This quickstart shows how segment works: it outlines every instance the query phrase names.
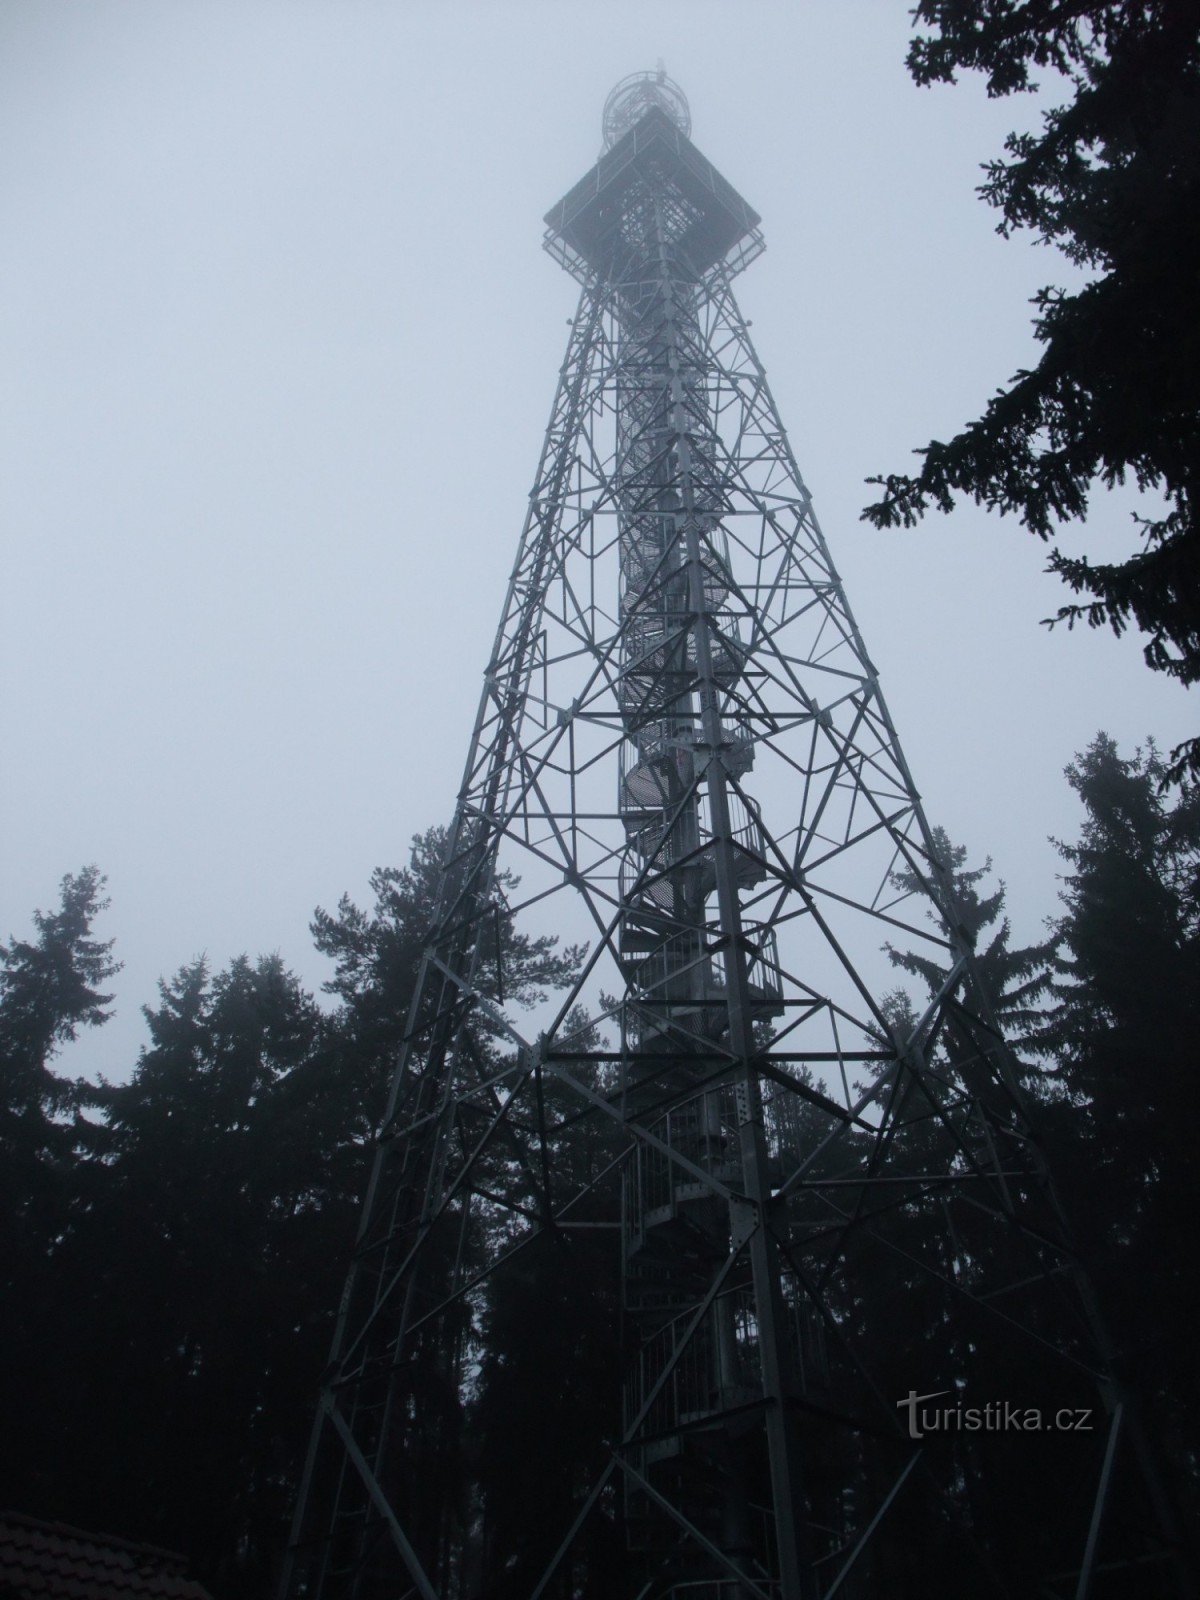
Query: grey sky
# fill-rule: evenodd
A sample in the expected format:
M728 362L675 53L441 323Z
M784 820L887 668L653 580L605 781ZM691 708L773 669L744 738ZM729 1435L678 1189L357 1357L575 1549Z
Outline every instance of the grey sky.
M662 58L690 98L695 142L763 215L769 251L741 280L739 294L932 818L1007 878L1018 938L1034 938L1054 904L1057 859L1045 836L1078 828L1062 766L1103 725L1128 748L1151 731L1167 746L1192 731L1196 711L1179 688L1146 672L1138 640L1039 628L1064 595L1029 535L969 508L908 534L878 534L858 521L870 472L905 466L910 448L971 418L994 386L1034 358L1027 297L1066 272L1057 256L995 237L993 215L974 197L980 166L1031 104L988 103L977 84L921 93L903 71L908 8L897 0L719 3L195 3L7 1L0 11L0 525L3 531L0 934L26 931L33 906L51 907L61 874L94 859L109 876L113 905L99 930L119 941L118 1018L67 1056L70 1069L124 1076L133 1065L156 980L203 950L217 968L238 952L277 950L315 987L328 975L306 932L313 906L365 895L370 868L404 861L411 833L448 817L575 300L572 282L540 249L541 215L597 157L600 107L615 80ZM1085 541L1102 558L1131 546L1127 496L1098 501Z

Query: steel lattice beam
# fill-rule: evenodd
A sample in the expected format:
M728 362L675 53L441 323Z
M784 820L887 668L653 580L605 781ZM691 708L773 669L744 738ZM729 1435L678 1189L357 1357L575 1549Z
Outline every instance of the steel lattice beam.
M942 1470L908 1439L856 1308L890 1273L925 1285L964 1366L975 1339L1002 1336L1052 1364L1069 1394L1097 1389L1113 1421L1076 1543L1079 1593L1094 1569L1123 1398L1025 1109L1019 1071L995 1022L952 886L730 283L762 249L757 218L671 120L670 103L648 109L549 217L548 245L582 289L466 761L436 912L385 1119L300 1500L284 1594L328 1600L410 1592L466 1596L474 1579L408 1518L406 1453L437 1421L414 1373L467 1387L489 1283L547 1231L611 1227L621 1240L630 1357L623 1419L615 1417L592 1484L532 1595L554 1590L580 1531L620 1487L640 1595L812 1597L872 1593L871 1551L913 1482ZM516 917L590 941L580 976L532 1036L489 970L500 923ZM885 940L922 948L944 972L923 1013L905 1020L886 1000Z

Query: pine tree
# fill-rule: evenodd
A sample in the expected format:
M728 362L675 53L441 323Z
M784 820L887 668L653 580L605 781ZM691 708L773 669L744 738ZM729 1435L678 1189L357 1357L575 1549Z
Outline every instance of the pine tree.
M578 1098L550 1080L543 1089L547 1176L557 1203L579 1194L566 1227L498 1211L490 1222L513 1254L489 1278L478 1330L479 1372L469 1420L476 1447L471 1458L482 1485L482 1591L488 1600L514 1600L531 1592L604 1466L620 1425L622 1351L619 1163L628 1142L610 1119L580 1109ZM578 1547L557 1572L548 1596L571 1596L581 1567L595 1592L619 1591L626 1555L613 1513L614 1489L582 1530ZM602 1031L579 1006L563 1029L579 1050L603 1048ZM499 1173L488 1187L520 1187ZM529 1147L537 1151L542 1130L529 1129ZM614 1085L601 1076L591 1083L600 1093ZM489 1254L500 1257L500 1242L494 1238Z
M989 893L980 894L980 886L993 870L990 856L979 868L968 868L966 847L952 844L942 828L933 833L939 855L950 876L950 884L959 921L973 947L980 978L992 1011L1014 1050L1039 1050L1045 1009L1042 1003L1051 991L1055 943L1052 939L1014 950L1010 947L1011 925L1005 910L1006 890L1003 881ZM947 976L936 962L914 950L901 950L887 946L892 964L921 979L929 996L937 993ZM911 893L916 887L910 874L901 872L894 879L897 887Z
M93 865L62 880L59 910L34 913L36 937L0 943L0 1305L0 1406L8 1448L0 1453L0 1503L29 1506L51 1487L55 1468L43 1402L59 1373L62 1319L71 1309L70 1283L62 1261L67 1240L78 1223L85 1197L78 1183L79 1152L89 1133L79 1117L79 1085L56 1072L53 1061L61 1047L109 1018L111 996L100 988L121 966L111 956L112 942L94 939L91 923L107 907L102 874ZM43 1374L45 1389L34 1379Z
M49 1248L62 1221L62 1206L54 1200L63 1167L68 1166L78 1132L69 1117L78 1105L77 1085L57 1074L51 1064L61 1046L76 1039L81 1028L99 1026L109 1018L111 997L98 987L121 968L111 955L113 941L96 941L91 935L91 923L110 903L102 897L105 880L94 865L62 879L60 908L54 913L34 912L37 939L0 942L0 1169L4 1173L1 1203L10 1244L21 1234L29 1248Z
M410 1419L402 1443L390 1456L391 1492L408 1507L412 1525L421 1530L423 1558L440 1585L460 1571L475 1522L483 1514L476 1481L478 1456L495 1437L494 1431L478 1438L476 1394L486 1360L482 1323L497 1311L480 1292L460 1296L414 1340L411 1356L396 1378L393 1415ZM385 1092L408 1024L409 1007L432 918L446 842L445 831L437 827L415 838L408 867L376 871L370 880L375 906L365 912L344 896L334 914L318 910L312 926L317 947L334 961L335 973L327 988L340 1002L334 1021L355 1075L345 1110L364 1127L376 1127L383 1113ZM450 1284L469 1277L486 1237L518 1243L529 1219L522 1208L508 1205L514 1163L524 1159L522 1144L535 1145L533 1130L513 1131L502 1118L495 1139L473 1164L472 1175L424 1251L420 1294L429 1306L450 1297ZM574 977L585 952L550 935L527 935L515 926L507 906L518 884L501 870L494 881L494 910L475 980L483 996L530 1010ZM469 1053L482 1085L495 1076L511 1053L511 1044L482 1007L475 1012ZM436 1095L438 1086L413 1078L406 1087L412 1095ZM536 1272L527 1287L535 1300L547 1288ZM510 1313L519 1319L524 1296L516 1285ZM424 1398L420 1408L407 1403L418 1389ZM551 1268L551 1257L525 1252Z
M914 1215L897 1238L907 1255L896 1257L892 1276L868 1284L861 1313L868 1326L888 1329L887 1345L874 1359L898 1392L955 1390L963 1404L979 1406L1000 1395L1051 1414L1064 1400L1068 1370L1038 1345L1039 1319L1055 1299L1059 1285L1035 1278L1040 1266L1015 1230L999 1227L967 1190L945 1200L942 1216L928 1210L921 1224ZM934 1448L952 1459L957 1492L937 1502L914 1498L901 1556L910 1581L930 1593L958 1594L988 1587L997 1593L1022 1593L1040 1567L1072 1559L1064 1528L1086 1526L1087 1505L1062 1494L1061 1474L1078 1473L1080 1456L1056 1439L988 1438L985 1450L973 1434L943 1436ZM1003 886L986 887L993 863L968 867L966 850L937 829L934 842L948 877L955 919L974 951L979 986L969 1004L985 1005L1002 1032L1019 1076L1036 1137L1043 1134L1047 1102L1060 1096L1043 1034L1056 961L1055 938L1013 949ZM964 1086L971 1085L976 1048L950 1024L927 1052L926 1101L911 1101L904 1160L913 1173L964 1169L951 1128L961 1119ZM909 1038L929 999L943 988L947 971L920 950L887 947L893 964L922 983L916 996L901 990L890 999L891 1020L900 1038ZM1023 1546L996 1542L993 1530L1020 1524L1031 1530ZM1043 1506L1054 1495L1065 1512L1061 1524L1046 1519ZM937 1567L945 1590L919 1576L922 1563ZM1086 1387L1070 1399L1095 1404L1095 1394ZM896 875L897 888L914 888L909 873Z
M1200 324L1196 281L1200 266L1200 17L1195 6L1170 0L924 0L913 10L917 25L932 30L913 39L907 65L917 84L952 83L960 70L983 72L991 97L1031 91L1035 73L1052 73L1071 97L1044 115L1041 133L1009 135L1006 159L989 163L981 195L1000 212L1002 235L1027 228L1088 275L1073 292L1049 286L1036 295L1034 333L1044 352L1034 369L1019 372L990 400L982 416L949 439L925 445L919 473L875 478L885 493L863 514L878 526L911 526L932 506L947 512L962 495L1014 516L1040 539L1057 538L1061 523L1085 519L1094 488L1132 481L1163 501L1139 526L1139 548L1122 561L1098 564L1054 550L1049 565L1082 600L1061 607L1056 620L1143 630L1147 665L1190 684L1200 678ZM1173 773L1200 772L1200 738L1175 750Z
M298 1197L313 1181L294 1166L279 1104L282 1084L324 1050L326 1025L315 1003L275 955L252 963L243 956L214 978L201 958L161 984L159 1005L145 1008L150 1039L128 1084L98 1086L89 1097L105 1118L97 1133L91 1205L63 1259L76 1293L76 1331L66 1330L71 1380L50 1412L59 1494L72 1500L74 1520L186 1550L208 1581L230 1596L260 1591L287 1513L280 1471L299 1450L301 1402L296 1390L319 1357L306 1298L314 1268L289 1228ZM332 1275L318 1269L318 1291L333 1293ZM307 1359L296 1363L295 1345L306 1346Z
M187 1550L199 1575L228 1600L265 1596L283 1544L397 1043L403 1031L436 888L444 839L435 829L415 841L409 867L373 874L374 908L363 913L346 897L335 914L316 912L314 937L334 962L335 1012L324 1013L277 956L237 959L215 976L200 958L161 984L157 1004L144 1009L150 1037L128 1083L83 1085L55 1074L54 1051L107 1014L111 947L90 937L104 882L94 868L64 881L61 910L36 916L37 939L0 946L1 1114L5 1312L0 1332L7 1437L22 1442L7 1454L0 1497L38 1513ZM469 1507L468 1377L480 1360L478 1299L463 1300L460 1335L453 1349L430 1347L419 1376L444 1388L443 1427L421 1442L412 1463L415 1490L432 1521L461 1541ZM509 880L499 878L495 934L480 983L531 1007L574 971L582 952L515 929L503 903ZM514 1218L477 1196L471 1227L510 1227ZM503 1041L482 1025L480 1059L499 1058Z
M1158 1403L1157 1423L1168 1439L1194 1439L1200 1426L1200 1388L1195 1375L1193 1332L1200 1309L1200 1275L1195 1266L1194 1229L1200 1201L1194 1146L1200 1097L1195 1064L1200 1018L1200 791L1186 782L1172 800L1164 792L1165 763L1152 743L1126 759L1107 735L1100 734L1066 771L1086 811L1079 840L1057 845L1067 866L1056 933L1062 945L1053 989L1057 1003L1042 1034L1043 1046L1058 1055L1063 1090L1058 1154L1067 1192L1133 1375L1144 1395ZM1177 1443L1174 1459L1185 1479L1197 1473L1192 1447Z

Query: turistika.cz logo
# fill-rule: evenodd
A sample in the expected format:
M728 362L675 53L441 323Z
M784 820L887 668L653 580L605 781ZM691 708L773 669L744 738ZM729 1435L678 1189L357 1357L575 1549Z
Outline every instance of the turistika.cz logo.
M951 1390L937 1391L922 1395L910 1390L907 1398L896 1403L899 1408L908 1410L908 1429L910 1438L919 1439L929 1434L959 1432L1090 1432L1093 1428L1093 1408L1061 1408L1051 1413L1043 1412L1041 1408L1021 1406L1010 1401L993 1401L981 1406L966 1406L959 1399L949 1406L933 1406L926 1404L952 1394Z

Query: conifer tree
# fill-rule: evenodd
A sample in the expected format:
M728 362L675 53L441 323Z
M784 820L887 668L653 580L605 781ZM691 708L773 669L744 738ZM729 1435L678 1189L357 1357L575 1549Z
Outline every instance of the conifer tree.
M1081 599L1061 607L1056 620L1144 632L1147 665L1189 684L1200 679L1200 324L1196 306L1200 261L1200 16L1195 5L1170 0L920 0L907 66L917 84L953 83L961 70L982 73L993 98L1048 87L1066 98L1044 114L1040 133L1009 135L1005 159L988 163L981 194L999 212L1001 235L1026 229L1086 274L1069 289L1047 286L1035 297L1034 333L1043 350L1035 368L1020 371L952 439L925 445L919 472L876 478L884 494L863 513L878 526L912 526L931 506L946 512L965 495L1020 521L1042 540L1058 539L1062 523L1085 520L1095 488L1129 481L1152 493L1126 559L1101 564L1054 548L1049 565ZM1200 773L1200 737L1173 752L1173 774Z
M1063 1096L1057 1115L1056 1163L1132 1376L1156 1412L1157 1428L1173 1446L1179 1478L1194 1488L1198 1465L1191 1444L1200 1428L1200 1390L1194 1362L1194 1330L1200 1311L1200 1279L1194 1251L1195 1216L1200 1213L1195 1141L1200 1095L1196 1066L1200 1014L1200 792L1187 782L1170 798L1164 790L1165 763L1153 744L1122 758L1113 740L1102 732L1066 771L1086 813L1078 840L1057 844L1067 866L1055 930L1060 944L1051 1010L1041 1035L1043 1047L1057 1056Z
M282 1084L323 1052L327 1026L318 1009L277 955L251 961L241 956L214 977L200 958L160 985L159 1005L144 1009L150 1038L128 1083L96 1087L89 1097L105 1118L96 1135L100 1180L64 1263L81 1297L71 1360L73 1378L59 1415L59 1481L73 1496L76 1520L186 1550L211 1584L233 1597L263 1589L270 1551L287 1517L279 1480L297 1449L301 1410L295 1345L307 1346L306 1367L319 1359L306 1291L335 1292L332 1276L299 1251L292 1222L298 1195L312 1192L312 1177L291 1164L295 1150L281 1112Z
M949 874L958 919L973 946L977 967L990 1006L1014 1050L1040 1048L1045 1008L1043 1002L1049 993L1053 971L1054 939L1013 950L1010 945L1011 925L1005 909L1006 889L1002 881L989 893L979 890L993 869L990 856L979 868L968 868L966 846L953 845L940 827L934 833L936 848ZM929 996L938 992L947 974L934 960L914 950L900 950L888 945L890 960L905 972L921 978ZM911 874L902 872L895 876L896 886L910 892L917 887Z
M0 1452L0 1503L23 1505L54 1491L55 1458L44 1401L64 1379L60 1334L71 1309L70 1285L62 1262L66 1243L86 1202L87 1190L80 1182L80 1150L89 1133L79 1117L79 1085L55 1070L54 1057L83 1030L107 1021L111 996L100 987L119 970L110 942L94 939L91 925L109 903L103 896L105 880L94 865L63 879L58 910L34 913L35 937L0 943L0 1307L0 1414L9 1448Z
M46 1245L52 1243L55 1228L61 1224L61 1206L39 1215L38 1201L49 1202L57 1166L68 1160L77 1134L69 1117L79 1103L75 1083L58 1075L51 1062L62 1046L78 1037L80 1029L100 1025L109 1019L111 996L99 988L121 968L111 955L113 941L98 941L91 936L92 921L110 904L103 896L105 880L94 865L62 879L60 907L55 913L34 912L36 938L0 942L0 1168L5 1172L4 1207L10 1231L28 1229Z

